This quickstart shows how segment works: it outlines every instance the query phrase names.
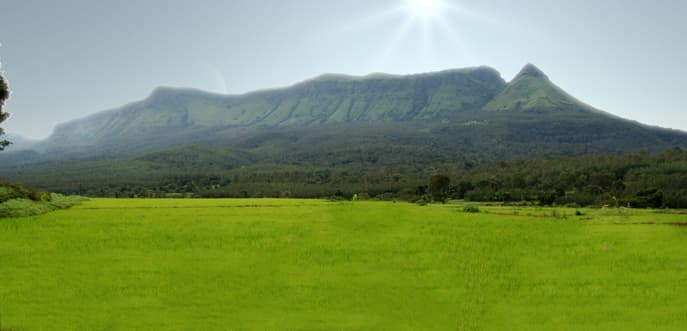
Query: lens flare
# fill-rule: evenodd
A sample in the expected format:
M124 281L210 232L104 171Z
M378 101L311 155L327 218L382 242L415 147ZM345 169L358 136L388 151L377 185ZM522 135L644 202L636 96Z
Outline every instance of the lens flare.
M405 6L404 6L410 15L417 18L428 19L434 18L440 15L444 8L444 0L407 0Z

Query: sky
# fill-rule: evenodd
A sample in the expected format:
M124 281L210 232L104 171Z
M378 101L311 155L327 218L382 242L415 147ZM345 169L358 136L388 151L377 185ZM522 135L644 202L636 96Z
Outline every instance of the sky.
M159 86L191 87L215 92L237 94L259 89L287 86L324 73L362 75L378 72L408 74L484 65L497 69L509 81L527 62L537 65L559 86L586 103L619 116L658 126L687 130L683 82L687 74L687 20L687 1L681 0L386 0L83 0L0 0L0 61L13 93L5 108L14 115L1 125L9 132L35 138L46 138L57 124L143 99Z

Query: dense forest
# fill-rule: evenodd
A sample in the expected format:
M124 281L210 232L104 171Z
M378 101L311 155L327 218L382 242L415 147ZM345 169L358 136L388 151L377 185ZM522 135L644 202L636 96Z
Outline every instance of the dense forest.
M49 186L41 186L41 176L35 178L38 188L69 194L109 197L279 197L350 199L354 194L360 199L403 200L412 202L439 197L472 201L578 206L620 206L638 208L687 208L687 152L677 148L663 153L636 153L620 155L605 155L490 162L482 165L444 163L433 167L414 164L380 166L373 160L367 160L362 156L361 162L316 167L278 164L243 165L228 169L221 166L208 168L208 161L193 160L190 153L186 161L169 170L146 173L153 158L163 159L165 164L170 164L172 155L160 154L148 156L146 160L113 162L103 161L111 168L101 168L96 172L83 168L73 169L71 173L61 170L64 180L51 180ZM437 195L430 183L430 178L439 173L451 181L440 187L441 194ZM205 166L203 171L194 171L201 163ZM176 160L184 155L173 154Z

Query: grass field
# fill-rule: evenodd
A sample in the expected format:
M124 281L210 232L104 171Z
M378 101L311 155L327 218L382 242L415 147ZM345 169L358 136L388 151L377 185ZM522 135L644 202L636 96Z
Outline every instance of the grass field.
M480 206L481 213L465 213L462 205L421 206L388 202L335 202L295 200L117 200L95 199L72 209L29 218L0 219L0 330L513 330L687 330L687 226L687 213L679 211L596 210L552 209Z

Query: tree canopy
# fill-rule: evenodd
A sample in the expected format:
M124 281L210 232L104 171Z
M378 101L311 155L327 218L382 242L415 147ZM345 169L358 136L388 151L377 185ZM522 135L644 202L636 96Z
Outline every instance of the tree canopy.
M9 116L9 113L3 111L4 102L9 98L9 87L5 79L0 72L0 123L4 122ZM2 150L11 143L5 140L0 140L0 151ZM0 126L0 136L4 135L4 131Z
M448 176L440 174L435 174L430 177L429 184L429 191L431 195L433 200L439 202L444 202L447 200L449 191L450 179Z

